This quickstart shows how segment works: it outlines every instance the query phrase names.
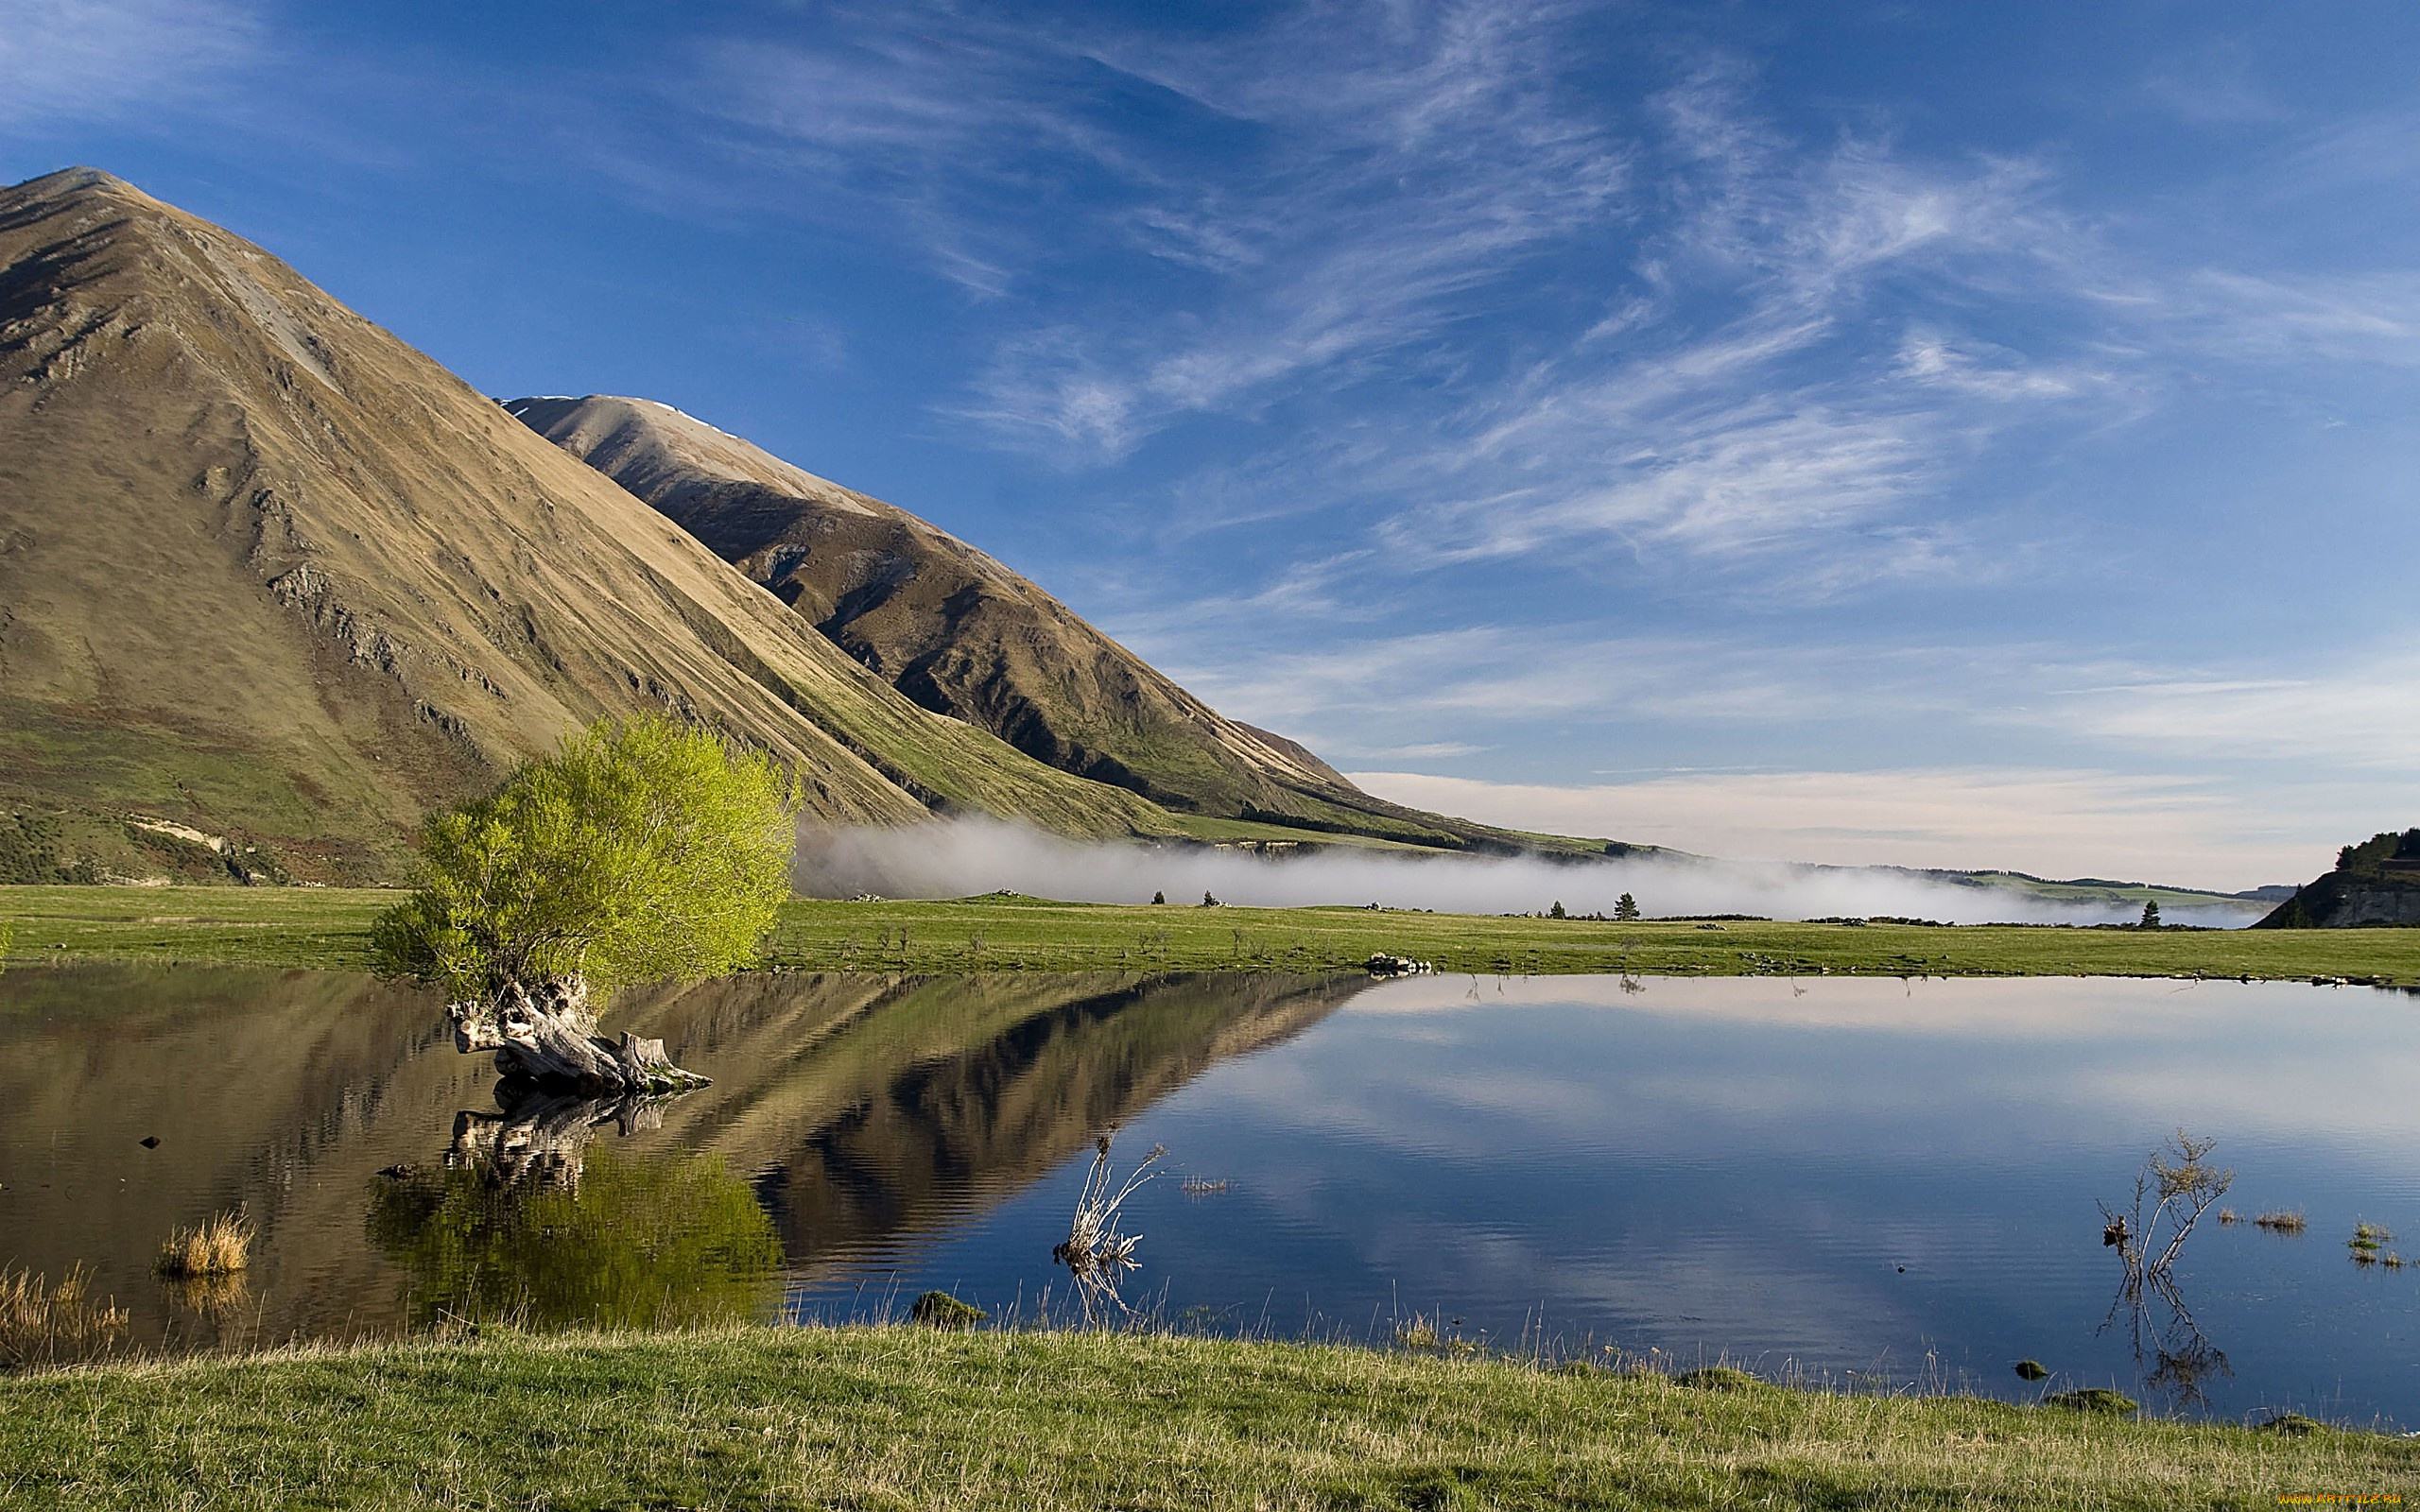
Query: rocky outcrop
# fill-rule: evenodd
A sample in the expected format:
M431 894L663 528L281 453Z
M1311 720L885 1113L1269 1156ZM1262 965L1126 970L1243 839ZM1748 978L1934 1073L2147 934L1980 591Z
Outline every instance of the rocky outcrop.
M2342 848L2336 868L2301 888L2253 927L2291 928L2420 927L2420 827L2401 833L2385 832L2361 844Z

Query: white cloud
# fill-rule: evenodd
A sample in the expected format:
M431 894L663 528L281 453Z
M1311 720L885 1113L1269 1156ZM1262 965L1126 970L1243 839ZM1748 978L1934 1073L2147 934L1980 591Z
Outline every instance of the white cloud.
M2099 736L2137 746L2316 764L2322 771L2420 773L2420 654L2402 652L2345 658L2346 664L2303 677L2186 674L2150 669L2072 689L2048 707L2044 716Z
M1595 834L1723 856L1857 865L2015 869L2048 877L2101 876L2230 890L2316 874L2333 854L2299 837L2274 814L2255 812L2207 781L2084 770L1934 768L1900 771L1691 774L1591 786L1517 784L1396 772L1348 773L1363 788L1394 800L1504 825L1555 833Z
M711 48L700 93L833 187L879 198L939 262L972 261L984 293L1048 292L1058 266L1115 250L1115 242L1207 278L1176 313L1100 302L1087 324L1058 321L1005 335L955 415L1075 465L1119 460L1150 433L1187 413L1252 404L1308 373L1330 381L1466 316L1458 301L1506 275L1526 255L1602 219L1628 184L1627 151L1605 129L1556 99L1558 30L1568 6L1450 5L1420 21L1385 5L1303 7L1235 40L1176 43L1135 30L1048 35L955 19L949 46L895 41L878 26L850 27L847 46ZM1097 124L1086 106L1105 74L1116 86L1173 95L1245 145L1211 158ZM1080 212L1035 224L1035 198L1080 199Z
M262 43L262 25L250 8L218 0L0 0L0 123L23 125L54 120L105 120L155 112L204 88L224 72L254 56Z
M2420 366L2420 272L2397 269L2360 274L2265 276L2221 268L2203 268L2182 287L2177 310L2179 345L2249 363L2356 364L2407 369Z
M1945 650L1901 651L1872 646L1775 647L1746 639L1588 635L1578 631L1490 626L1357 640L1323 638L1311 649L1283 649L1253 656L1228 644L1216 663L1188 664L1174 655L1178 635L1202 622L1171 617L1160 622L1138 620L1121 627L1121 637L1221 708L1268 726L1339 732L1321 747L1344 755L1375 755L1344 733L1392 715L1434 740L1467 745L1472 729L1569 718L1712 725L1801 726L1836 717L1853 702L1858 715L1955 716L1968 712L1975 697L1998 698L2006 687L1996 656Z

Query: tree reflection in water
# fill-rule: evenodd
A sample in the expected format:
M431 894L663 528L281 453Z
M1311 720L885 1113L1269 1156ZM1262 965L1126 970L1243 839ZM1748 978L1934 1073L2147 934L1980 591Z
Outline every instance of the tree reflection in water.
M493 1321L531 1329L680 1327L768 1318L778 1305L784 1255L778 1234L749 1186L717 1154L636 1156L589 1143L607 1125L626 1135L660 1124L661 1099L605 1101L557 1096L508 1082L498 1092L502 1114L461 1113L442 1171L399 1171L378 1181L367 1218L370 1238L412 1277L409 1312L415 1327Z
M2205 1383L2233 1377L2233 1369L2225 1354L2203 1333L2171 1280L2163 1278L2157 1285L2139 1289L2121 1285L2099 1332L2106 1333L2123 1319L2142 1388L2174 1414L2209 1405Z

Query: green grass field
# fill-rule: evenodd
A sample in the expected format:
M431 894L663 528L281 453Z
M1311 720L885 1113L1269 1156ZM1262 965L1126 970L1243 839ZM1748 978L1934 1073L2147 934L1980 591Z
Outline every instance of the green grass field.
M1376 951L1428 960L1446 971L1514 974L1589 972L1720 975L2092 975L2333 978L2420 986L2420 929L2229 931L1772 923L1603 922L1328 908L1277 909L1094 905L994 897L939 902L793 902L767 946L768 962L785 967L918 973L1115 969L1159 971L1333 970L1356 967ZM365 888L0 887L0 920L13 924L12 960L128 959L364 970L369 921L401 895Z
M1654 1375L1323 1346L1074 1332L949 1332L900 1326L627 1336L517 1337L78 1369L0 1381L0 1507L1101 1508L1805 1507L1809 1508L2266 1507L2292 1495L2410 1494L2420 1487L2420 1444L2372 1433L2212 1426L1963 1398L1851 1395L1767 1385L1723 1371L1700 1385Z

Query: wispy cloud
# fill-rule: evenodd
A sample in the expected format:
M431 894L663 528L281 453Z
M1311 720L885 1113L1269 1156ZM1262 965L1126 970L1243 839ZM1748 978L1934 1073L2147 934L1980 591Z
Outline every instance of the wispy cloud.
M1219 704L1255 722L1320 731L1323 744L1341 756L1361 758L1391 747L1357 745L1351 731L1398 718L1463 735L1475 720L1493 729L1565 718L1730 724L1804 724L1836 716L1850 696L1868 719L1891 706L1910 715L1958 712L1941 653L1835 647L1778 648L1749 639L1592 636L1515 627L1479 626L1430 632L1323 642L1312 647L1235 655L1219 664L1190 665L1171 655L1164 663ZM1144 627L1129 639L1154 650L1174 637Z
M2043 162L2004 156L1926 161L1876 132L1810 145L1766 118L1756 69L1727 54L1681 59L1643 100L1601 88L1605 69L1652 74L1591 29L1592 8L1544 0L1410 9L1374 3L1288 6L1201 28L959 12L821 10L812 38L709 43L683 94L706 101L748 158L860 208L968 292L981 356L942 417L1074 472L1115 467L1194 416L1266 426L1247 466L1216 459L1167 487L1219 505L1165 512L1163 535L1324 508L1350 510L1392 572L1533 557L1616 576L1714 568L1741 593L1819 602L1894 580L1971 581L2006 571L2013 553L1977 549L1959 493L1979 459L2057 413L2124 388L2105 329L2122 296L2095 235L2056 208L2057 178ZM2056 306L2061 318L1980 333L1975 314L2013 302Z
M2353 364L2408 369L2420 368L2420 270L2397 269L2357 274L2260 274L2222 268L2204 268L2195 273L2173 300L2178 347L2255 364Z
M1356 782L1383 797L1503 824L1571 833L1599 834L1730 857L1930 868L1996 867L2056 877L2090 874L2231 889L2293 879L2325 866L2325 855L2273 814L2251 815L2238 799L2204 782L2092 770L2005 768L1929 768L1888 771L1693 774L1589 786L1501 783L1396 772L1353 772Z
M900 206L929 254L984 295L1013 290L1049 304L1078 266L1122 251L1167 265L1171 305L1151 309L1099 294L1089 320L1056 320L1004 335L957 414L1074 465L1118 459L1182 415L1253 405L1309 373L1331 386L1473 314L1466 301L1516 270L1523 258L1606 217L1629 183L1629 153L1612 130L1564 101L1557 41L1570 6L1456 4L1417 22L1398 8L1374 4L1295 9L1263 28L1180 43L1142 31L1048 29L955 19L950 45L858 27L826 49L723 47L709 53L710 91L727 116L762 134L824 180ZM1103 94L1139 95L1194 118L1218 146L1200 152L1107 124L1096 106ZM1082 201L1078 215L1051 214L1069 196Z
M225 0L0 0L0 124L21 126L67 121L105 121L151 116L209 88L232 68L255 57L265 43L265 27L252 7Z
M2250 675L2141 668L2076 684L2035 716L2137 747L2204 749L2236 758L2269 758L2317 764L2325 771L2413 773L2420 767L2420 654L2394 652L2348 656L2327 671L2298 676Z

